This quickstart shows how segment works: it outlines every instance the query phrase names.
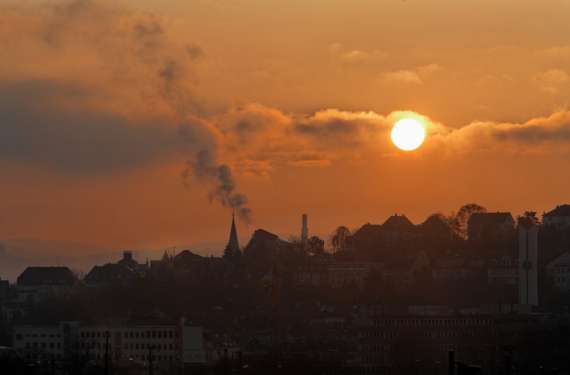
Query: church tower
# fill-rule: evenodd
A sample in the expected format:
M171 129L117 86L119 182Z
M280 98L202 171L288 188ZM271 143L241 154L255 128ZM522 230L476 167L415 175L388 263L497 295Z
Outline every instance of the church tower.
M239 245L238 237L235 222L235 214L232 214L232 220L230 233L229 240L224 251L224 258L229 259L238 259L241 255L241 251Z

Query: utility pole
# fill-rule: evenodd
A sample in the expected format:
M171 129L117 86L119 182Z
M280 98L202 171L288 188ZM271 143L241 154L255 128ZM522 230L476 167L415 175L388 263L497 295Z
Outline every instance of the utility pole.
M105 375L109 375L109 335L110 337L109 331L106 331L105 334L105 346L104 365L104 373Z
M149 365L149 369L148 373L149 375L153 375L154 371L153 370L153 346L151 345L148 346Z
M450 350L448 356L448 375L455 375L455 352L452 350Z

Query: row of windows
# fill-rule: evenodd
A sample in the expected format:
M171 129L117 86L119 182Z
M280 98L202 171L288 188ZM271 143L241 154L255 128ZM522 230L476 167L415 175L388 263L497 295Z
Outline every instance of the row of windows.
M442 326L465 325L490 325L492 321L488 319L388 319L386 320L377 320L376 323L377 326L392 325L421 326L429 325L432 326Z
M154 351L169 350L178 350L178 345L173 345L172 343L168 344L155 344L129 343L125 343L124 349L133 350L148 350L150 346ZM100 342L81 342L78 346L82 349L101 349L105 348L105 344ZM112 351L112 346L110 343L109 347Z
M124 348L128 350L133 350L148 349L149 346L152 346L153 349L158 351L163 350L174 350L178 348L178 345L173 345L172 343L168 344L159 344L153 345L134 343L125 343Z
M47 349L45 348L53 349L58 348L56 349L61 349L61 345L62 346L60 342L56 343L52 342L47 343L45 342L35 342L29 343L31 342L26 342L25 347L27 349L38 349L36 348Z
M165 331L148 330L146 331L127 331L123 332L123 337L128 338L169 338L178 337L178 333L171 330ZM84 331L80 333L80 338L105 338L108 332L96 331ZM121 334L121 332L116 332L117 336Z
M27 353L26 356L27 359L30 360L37 359L38 357L38 356L31 353ZM51 357L51 358L59 360L63 358L63 355L61 354L54 354L49 356Z
M53 334L39 333L41 334L35 333L29 333L21 334L20 333L16 334L16 340L22 340L24 337L29 338L59 338L62 336L59 334Z
M152 355L152 360L155 361L173 361L176 359L175 356L169 355ZM150 357L150 356L146 354L143 354L139 355L134 355L130 358L136 360L149 361ZM104 360L105 356L104 354L97 354L93 357L97 360Z

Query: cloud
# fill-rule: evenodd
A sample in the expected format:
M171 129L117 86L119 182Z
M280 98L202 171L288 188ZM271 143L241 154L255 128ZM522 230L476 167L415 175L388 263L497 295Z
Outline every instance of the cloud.
M550 154L570 152L570 111L557 111L548 117L537 117L522 123L475 122L457 129L442 127L434 134L434 144L455 153L488 152L495 152L521 154Z
M429 64L417 67L416 70L420 76L428 76L433 74L441 70L443 68L438 64L433 63Z
M180 121L184 116L201 111L201 100L196 94L193 72L195 62L203 53L200 47L191 41L173 34L168 19L152 13L137 11L105 1L85 0L51 2L42 6L22 5L0 5L2 29L11 31L0 35L0 45L7 47L17 45L3 59L3 68L0 72L0 80L27 81L39 80L71 83L89 88L91 95L80 103L76 101L74 105L88 106L126 116L148 117L158 114ZM41 59L41 70L36 64Z
M389 132L393 122L401 116L417 116L427 124L429 137L418 153L521 152L566 152L570 143L570 116L566 110L520 123L474 122L458 128L452 128L413 113L397 111L384 114L367 111L352 111L325 107L312 113L290 113L274 107L252 103L209 114L203 108L194 76L194 65L205 56L203 49L190 39L172 40L168 21L153 14L141 13L95 1L72 1L39 8L22 6L3 8L1 30L12 30L12 34L0 33L0 44L4 46L19 45L2 60L3 68L0 72L0 161L28 165L69 176L85 178L127 173L154 165L179 163L185 184L204 183L209 186L211 199L237 210L244 218L249 216L248 200L237 186L241 173L268 177L278 168L325 168L341 161L366 160L368 156L400 155L389 141ZM433 63L382 73L382 80L391 84L422 85L444 68ZM382 52L348 49L341 45L332 45L330 50L336 60L349 64L379 62L387 56ZM567 71L551 68L533 78L536 85L547 91L560 93L570 81ZM37 68L41 57L42 69Z
M410 70L399 70L395 71L387 72L381 75L382 80L387 83L399 83L415 85L422 85L423 82L418 73L414 71Z
M181 43L171 40L167 20L152 13L137 12L105 1L75 0L47 4L42 7L23 5L0 5L2 28L10 29L20 47L2 61L4 68L0 73L0 161L48 169L52 173L85 178L128 173L134 170L160 164L178 162L182 171L186 159L185 176L193 175L212 186L211 196L224 205L234 208L245 218L249 214L245 195L238 192L231 166L219 160L221 132L204 117L192 77L193 63L204 56L201 47L186 40ZM0 45L6 46L13 44L12 36L1 34ZM43 69L37 69L40 58Z
M198 121L179 124L171 127L150 121L144 122L135 122L114 115L83 110L73 111L63 108L57 104L60 97L90 95L83 88L51 82L19 82L10 84L4 83L0 89L0 160L46 167L63 174L83 177L127 172L131 170L169 161L196 150L195 146L214 145L214 135ZM179 135L185 133L184 138Z
M375 50L368 51L359 49L346 49L345 46L340 43L333 43L329 45L328 49L332 56L340 62L344 64L349 64L378 63L383 61L389 56L385 51Z

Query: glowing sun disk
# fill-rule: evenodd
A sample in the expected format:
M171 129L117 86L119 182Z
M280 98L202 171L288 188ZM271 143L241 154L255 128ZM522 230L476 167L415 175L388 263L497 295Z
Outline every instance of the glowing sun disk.
M416 149L421 146L425 139L426 133L424 126L420 121L412 118L404 118L397 121L393 126L391 133L391 139L395 146L404 151L411 151Z

